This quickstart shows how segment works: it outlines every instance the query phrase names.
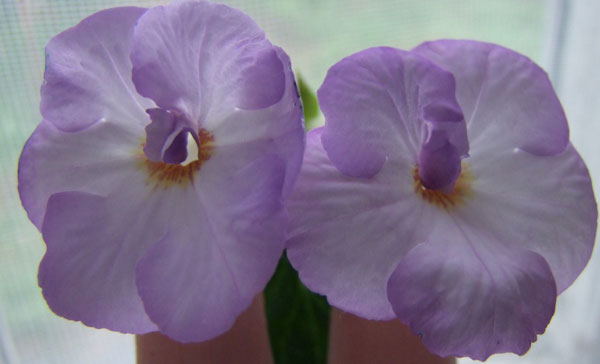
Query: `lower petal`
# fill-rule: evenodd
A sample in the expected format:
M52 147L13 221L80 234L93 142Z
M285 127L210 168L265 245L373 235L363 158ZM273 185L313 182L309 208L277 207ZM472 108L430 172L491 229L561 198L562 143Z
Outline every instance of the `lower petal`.
M527 250L508 247L472 232L464 233L462 229L455 226L436 231L428 241L415 247L402 259L388 282L388 297L397 316L420 336L430 351L441 356L466 356L483 361L494 353L513 352L522 355L545 329L554 312L556 297L556 286L548 264L540 255Z
M265 157L243 166L233 166L227 151L221 150L208 161L195 179L194 187L174 197L171 219L180 222L168 230L163 240L151 248L139 262L136 269L136 283L147 313L163 333L180 342L195 342L211 339L227 331L233 324L238 315L248 307L254 298L264 287L273 273L283 250L285 228L287 221L281 202L281 192L284 176L284 165L278 158Z
M42 233L48 249L39 267L39 285L48 304L55 313L69 319L81 321L86 325L123 332L140 334L156 330L156 326L151 322L145 313L135 286L134 275L135 264L145 250L145 244L151 243L153 238L157 239L162 232L154 225L141 223L155 209L133 210L126 193L116 198L109 198L83 192L60 192L50 197L42 229Z

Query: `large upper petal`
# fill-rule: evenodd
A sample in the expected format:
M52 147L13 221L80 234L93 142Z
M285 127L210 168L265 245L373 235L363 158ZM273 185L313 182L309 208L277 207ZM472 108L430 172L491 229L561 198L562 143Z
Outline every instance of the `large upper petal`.
M473 194L463 208L457 211L457 217L463 224L473 226L486 231L490 237L501 238L517 248L525 248L540 254L548 263L554 276L559 293L565 290L581 272L589 260L593 248L597 225L597 208L589 174L584 163L573 146L569 145L563 152L552 156L539 157L519 149L473 153L468 162L470 166L469 170L474 178L472 184Z
M41 93L41 103L40 110L44 118L63 130L76 131L87 127L100 120L112 120L132 124L144 124L149 120L144 110L152 105L151 101L138 95L131 80L131 62L129 57L133 36L133 30L139 17L147 10L142 8L125 7L109 9L93 14L74 27L63 32L51 39L46 47L46 67Z
M536 339L538 334L543 333L554 312L556 297L556 286L547 263L541 256L531 251L510 246L506 240L494 240L476 227L464 227L448 216L437 221L427 241L413 248L401 261L388 282L388 296L397 316L422 338L429 350L441 356L466 356L483 361L492 354L503 352L525 353Z
M281 192L284 181L285 166L277 155L263 155L255 159L240 157L236 148L221 151L210 159L194 179L193 186L182 191L175 191L164 206L169 212L169 218L161 222L169 226L164 239L150 249L140 261L137 267L136 282L147 313L163 333L180 342L202 341L213 338L229 329L239 314L244 311L269 280L283 251L284 237L287 218L282 205Z
M442 40L423 43L417 47L413 51L426 57L453 74L456 80L456 96L464 114L467 125L472 156L476 149L502 150L518 147L537 155L549 155L559 153L566 148L569 138L566 116L545 72L528 58L513 51L497 45L474 41L450 40Z
M378 173L386 159L409 158L416 164L421 147L427 136L435 131L444 132L444 138L452 145L457 156L454 160L460 170L460 157L467 155L468 145L464 120L456 100L453 75L417 54L387 47L368 48L345 58L330 68L323 84L318 91L319 103L327 121L323 133L323 144L333 164L341 171L349 176L370 177Z
M140 20L135 30L133 49L131 55L133 66L133 80L139 93L154 100L161 108L176 109L187 114L189 118L202 124L205 119L220 118L237 109L255 109L267 107L279 101L284 93L285 85L284 66L274 48L251 18L242 12L223 5L200 1L179 1L149 9Z
M309 289L327 296L330 303L344 310L369 319L390 319L394 317L386 293L387 280L401 257L413 246L427 236L427 226L419 221L429 219L434 213L430 207L418 201L413 189L413 163L398 161L386 163L378 174L370 180L346 176L336 169L329 160L321 142L322 129L315 129L309 133L302 168L295 187L287 202L287 206L290 216L290 229L287 246L288 258L298 272L302 281Z

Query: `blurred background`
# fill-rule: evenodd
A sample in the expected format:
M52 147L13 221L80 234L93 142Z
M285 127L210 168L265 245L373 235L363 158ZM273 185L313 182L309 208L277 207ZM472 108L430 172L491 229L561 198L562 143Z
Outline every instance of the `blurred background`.
M596 20L600 12L600 2L596 0L369 0L226 0L226 4L242 9L254 18L272 42L284 48L290 55L296 72L301 74L309 87L316 90L324 78L328 67L347 55L371 46L385 45L409 49L423 41L441 38L466 38L489 41L509 47L530 57L548 71L570 120L571 139L586 161L593 178L595 190L600 192L600 119L600 23ZM18 198L16 183L17 162L22 146L39 121L39 93L44 67L44 46L51 37L94 12L108 7L128 5L151 6L159 1L73 0L0 0L0 364L33 363L134 363L133 337L87 327L55 316L48 308L37 285L37 266L44 252L44 245L38 232L28 220ZM594 278L600 275L600 259L596 252L587 268L571 288L559 297L556 314L546 332L524 357L511 354L494 355L487 363L534 363L538 364L571 363L598 363L600 328L600 295ZM474 363L461 358L459 364Z

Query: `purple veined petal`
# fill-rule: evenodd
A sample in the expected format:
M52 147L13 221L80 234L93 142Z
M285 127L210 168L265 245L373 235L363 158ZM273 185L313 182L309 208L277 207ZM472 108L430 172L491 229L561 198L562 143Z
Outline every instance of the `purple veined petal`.
M569 144L564 152L553 156L539 157L519 149L482 153L475 151L469 160L470 171L475 177L472 184L473 196L463 208L457 211L457 217L463 223L484 230L492 236L504 239L515 246L536 252L548 262L554 276L559 293L565 290L581 272L589 260L593 248L597 225L597 209L591 182L587 168L574 148Z
M148 221L166 219L165 212L160 206L159 200L152 195L144 196L138 193L136 186L127 184L117 187L119 192L108 197L81 192L62 192L54 194L50 197L41 231L48 248L40 264L38 276L43 295L50 308L57 314L69 319L80 321L89 326L139 334L158 330L145 313L135 285L135 264L141 258L147 247L163 235L161 224L147 224ZM154 220L151 215L159 215Z
M512 352L522 355L545 329L554 312L556 299L556 286L548 264L540 255L527 250L506 245L504 241L497 241L476 230L463 228L450 224L440 224L426 242L418 245L406 254L393 273L388 283L388 296L397 316L422 338L423 342L431 352L441 356L465 356L484 361L493 353Z
M270 106L281 99L285 86L283 65L274 48L251 18L240 11L223 5L206 2L180 1L168 5L151 8L141 18L135 30L133 49L131 55L133 66L133 80L139 93L154 100L162 108L179 110L201 126L206 119L219 118L237 109L255 109Z
M537 155L550 155L562 152L568 144L569 134L566 117L559 101L545 72L528 58L504 47L476 41L446 40L425 42L412 50L430 59L454 75L457 89L456 96L465 116L472 151L476 149L486 149L494 150L520 148Z
M286 163L286 171L283 192L283 197L289 196L301 166L305 140L305 132L303 122L302 106L296 86L289 58L284 51L276 47L277 53L284 65L286 86L284 94L279 102L267 108L251 110L238 109L221 119L207 119L205 126L214 134L216 147L249 147L241 153L250 153L258 148L265 152L279 154Z
M239 314L247 308L254 298L265 286L274 271L283 249L287 219L281 201L281 191L284 179L284 165L277 156L265 156L252 162L230 158L239 152L232 150L221 151L208 161L194 180L194 186L173 197L170 213L171 227L162 241L152 247L138 263L136 279L138 289L148 315L158 326L161 332L180 342L202 341L214 338L230 328Z
M381 47L367 49L345 58L330 68L323 84L318 91L319 102L327 121L323 133L323 144L333 164L346 175L367 178L374 176L381 168L387 159L408 158L414 164L418 164L420 149L434 130L444 130L444 137L452 146L457 158L450 159L460 168L459 158L467 155L468 145L463 117L454 95L455 89L453 76L426 59L416 54L392 48ZM446 178L443 185L455 183ZM430 150L425 159L436 152Z
M414 184L413 165L400 160L387 162L374 178L368 179L345 176L332 165L321 143L322 128L318 128L309 133L302 168L295 187L286 204L290 217L290 227L287 246L288 257L305 285L313 291L325 295L331 304L344 310L368 319L390 319L394 316L385 291L388 278L402 256L416 244L426 238L430 227L419 222L431 219L437 211L422 203L413 189Z
M40 229L42 224L48 199L54 193L74 190L96 194L105 195L116 185L128 180L136 172L136 148L140 154L143 131L142 125L137 125L137 129L119 123L99 122L77 133L60 131L51 121L43 120L26 143L20 157L18 175L18 185L21 201L31 221Z
M133 35L133 30L138 18L147 10L142 8L127 7L104 10L91 15L76 26L65 31L51 39L46 48L46 67L41 93L41 104L40 109L43 117L64 131L76 131L87 127L100 120L112 120L121 122L125 125L144 125L149 120L144 110L153 106L151 102L137 94L131 80L131 62L129 56Z

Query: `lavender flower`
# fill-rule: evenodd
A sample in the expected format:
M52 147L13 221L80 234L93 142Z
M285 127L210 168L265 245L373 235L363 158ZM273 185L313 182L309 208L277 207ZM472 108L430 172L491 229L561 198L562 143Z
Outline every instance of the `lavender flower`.
M409 52L391 48L371 48L345 58L331 68L317 95L326 119L325 127L309 132L302 169L288 205L292 222L287 254L306 286L326 296L331 304L367 319L386 320L396 317L409 325L431 351L439 355L469 356L482 361L495 352L525 353L539 334L543 333L554 311L557 294L565 290L581 272L590 257L596 231L597 209L587 168L569 141L567 119L545 73L528 58L499 46L480 42L443 40L425 43Z
M32 221L40 230L48 248L39 268L39 283L50 309L62 316L95 327L139 334L157 330L181 342L208 340L226 331L270 279L282 251L287 220L281 200L289 194L301 164L304 142L301 111L288 56L269 42L254 22L239 10L205 2L183 1L148 9L130 7L109 9L95 14L53 38L48 44L41 107L43 119L24 147L19 163L19 189L23 205Z

